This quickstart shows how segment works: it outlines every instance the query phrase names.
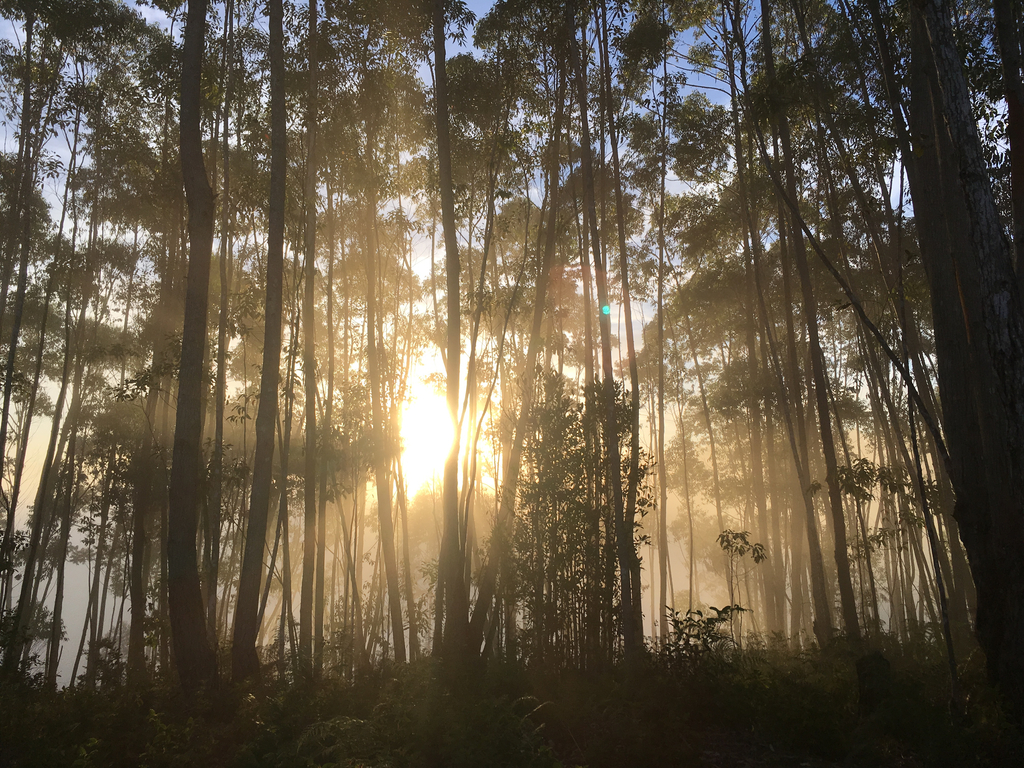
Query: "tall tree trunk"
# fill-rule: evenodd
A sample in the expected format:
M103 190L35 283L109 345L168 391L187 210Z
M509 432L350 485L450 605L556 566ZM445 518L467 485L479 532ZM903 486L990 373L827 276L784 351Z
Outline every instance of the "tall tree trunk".
M182 171L188 208L189 257L173 455L169 492L167 552L168 600L171 634L179 677L185 691L192 691L203 685L215 685L217 676L216 659L207 639L196 551L197 516L202 462L202 431L201 414L205 374L203 364L206 341L209 282L214 222L214 201L203 158L201 126L201 75L208 0L189 0L182 56L180 127Z
M632 529L626 530L625 508L622 490L621 456L619 447L614 380L611 346L610 312L605 259L602 254L596 207L597 189L593 165L593 151L590 134L587 89L583 55L576 37L576 20L572 19L570 45L576 90L580 113L582 141L582 162L584 194L594 261L597 290L600 309L599 319L603 380L605 446L608 465L606 482L610 485L620 579L621 629L625 656L632 664L640 650L635 632L630 630L634 622L632 577L632 564L634 557Z
M948 137L957 168L943 187L930 184L922 161L918 178L910 177L915 210L935 211L944 219L960 209L968 241L951 252L939 242L934 253L933 300L959 301L964 309L968 347L942 342L939 314L935 316L940 372L967 369L968 375L959 383L977 386L978 424L967 421L973 410L959 405L950 407L949 392L942 390L947 403L943 413L949 436L953 480L957 495L956 517L977 588L977 632L980 645L986 654L990 677L998 683L1019 717L1024 708L1024 661L1015 650L1024 643L1024 539L1021 505L1024 493L1024 316L1009 243L1005 239L996 209L959 55L953 41L947 6L928 0L916 0L912 5L912 23L927 31L927 42L919 30L914 53L923 78L933 78L931 98L936 138L943 143ZM936 290L945 274L955 277L956 292ZM925 110L929 90L922 84L915 95ZM980 497L970 494L975 487L984 491ZM980 437L984 452L977 450L976 438Z
M632 644L640 647L643 643L643 624L639 559L635 551L634 532L638 487L640 482L639 470L640 440L639 430L640 410L640 388L633 328L626 234L623 188L619 162L618 133L612 100L611 65L608 47L607 2L601 2L600 9L603 32L601 36L606 113L612 158L620 279L630 384L630 447L623 529L626 534L631 575L630 586L632 591L630 623L623 630L633 634Z
M253 478L234 628L232 652L232 678L237 681L259 675L259 661L254 647L259 631L258 606L265 550L274 454L274 429L277 419L282 317L284 228L286 171L286 111L284 87L284 41L282 0L269 0L271 83L271 161L265 326L259 409L256 422L256 452L253 468Z
M667 137L668 100L667 91L669 86L668 71L668 54L663 59L662 97L659 146L660 166L657 231L658 245L657 310L658 363L657 368L657 419L658 423L657 456L659 496L657 541L658 545L659 594L661 598L656 619L659 624L659 639L663 646L668 638L667 606L675 601L666 596L669 554L668 549L668 491L665 452L666 429L665 420L665 346L664 291L666 275L665 204L668 150ZM664 6L662 6L662 19L664 22Z
M387 587L395 660L400 663L406 662L406 648L399 582L391 490L390 456L392 452L390 422L384 408L381 358L383 354L377 316L377 269L379 257L377 243L377 209L376 190L371 183L367 196L367 228L365 244L367 287L366 309L367 369L370 387L373 446L380 542L384 564L384 577ZM372 156L372 144L367 141L367 157Z
M432 21L439 186L445 254L447 292L446 397L452 429L452 442L444 464L442 497L443 529L438 581L444 593L443 646L445 655L457 663L465 661L474 650L469 647L469 600L463 575L465 554L460 545L459 493L458 488L458 460L460 452L460 427L458 410L461 375L461 322L460 269L456 227L448 105L449 98L446 59L446 31L445 4L443 0L435 0Z
M219 267L219 300L216 363L214 430L214 455L211 464L209 526L208 534L210 555L207 576L207 630L212 647L217 648L217 614L219 570L221 549L220 538L223 507L224 429L226 392L229 304L230 264L233 254L230 160L230 110L233 94L234 20L234 0L227 0L225 10L224 66L226 83L223 110L223 175Z
M818 343L816 308L811 287L805 247L799 221L793 220L787 230L797 265L803 295L806 326L810 335L812 371L820 409L820 399L826 396L823 381L824 374L821 349ZM812 502L808 499L806 505L808 516L807 525L812 571L812 588L815 612L813 627L820 646L826 645L832 638L831 618L825 585L817 518ZM796 200L795 175L791 150L788 119L783 111L773 115L782 144L783 163L786 169L787 190L792 200ZM771 26L771 0L761 0L761 21L766 73L770 81L775 81L775 73ZM804 461L804 475L809 475L809 452L800 406L798 410L797 425L800 451L796 461ZM831 439L831 425L829 421L826 398L825 417L821 425L823 439L827 431ZM791 368L795 372L793 361L795 346L791 341ZM834 465L834 445L825 447L826 452L831 447ZM780 225L782 220L780 203ZM810 490L804 490L805 497ZM793 375L794 384L798 379Z
M305 257L303 311L303 377L305 392L305 437L303 563L300 603L300 646L306 671L318 676L322 668L324 639L323 584L324 571L323 548L325 543L323 530L317 530L316 483L317 457L316 403L317 395L314 298L316 267L316 234L317 218L316 201L318 164L317 153L317 98L318 76L317 43L317 0L309 0L308 56L308 81L306 125L307 145L304 191L304 237Z
M30 255L33 204L32 195L35 173L31 149L30 119L28 114L30 102L33 33L36 19L34 11L29 11L26 20L26 50L21 134L20 141L21 147L19 169L21 175L16 182L19 188L18 197L20 202L13 213L21 228L19 265L11 330L4 375L2 413L0 417L0 478L4 477L4 469L12 393L14 384L15 366L24 312ZM6 295L0 307L0 318L5 308ZM9 515L13 517L15 510L9 509ZM19 206L21 218L17 219Z
M332 434L335 380L334 273L336 239L332 190L328 180L327 191L327 233L329 257L326 286L326 329L328 348L326 393L324 407L322 451L319 457L320 465L320 491L317 524L320 535L318 543L316 599L319 618L317 624L319 635L314 652L317 663L317 671L322 670L324 647L324 615L334 604L334 587L337 562L340 557L339 545L340 537L336 534L332 563L330 599L327 599L325 577L327 481L328 474L334 476L336 464ZM335 501L338 512L343 515L339 496ZM339 629L334 622L332 609L331 629L332 633ZM335 531L340 531L341 526L336 524Z
M1013 0L992 0L995 25L995 36L1002 67L1004 91L1007 113L1007 140L1009 145L1011 196L1013 223L1013 244L1019 292L1024 286L1024 86L1021 69L1022 65L1020 3Z

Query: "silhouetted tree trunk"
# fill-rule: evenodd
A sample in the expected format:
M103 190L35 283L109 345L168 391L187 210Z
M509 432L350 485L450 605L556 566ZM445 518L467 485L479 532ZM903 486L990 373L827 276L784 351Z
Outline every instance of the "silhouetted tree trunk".
M640 565L634 542L634 532L638 487L640 482L639 470L640 442L639 430L640 410L640 389L634 337L626 239L625 208L619 159L618 132L612 102L612 86L610 56L608 48L607 2L600 4L600 17L602 30L601 41L604 65L602 69L604 75L606 116L612 156L612 170L614 181L616 228L618 239L619 273L630 382L630 447L623 529L628 537L627 545L631 571L630 586L632 592L630 621L622 631L633 635L630 645L643 646L643 625Z
M664 644L668 637L668 625L667 612L669 604L674 605L674 596L667 596L667 576L669 559L667 522L668 512L668 494L665 444L666 436L665 413L665 343L664 292L667 266L666 261L665 217L666 185L668 153L667 134L668 104L667 90L669 86L668 71L668 54L663 59L662 97L660 127L660 171L657 221L658 261L657 286L657 324L658 352L657 375L657 420L658 424L657 453L659 497L657 538L659 558L658 562L660 602L656 619L658 623L660 643Z
M575 85L580 112L582 143L582 166L585 203L592 247L599 306L599 322L603 380L605 447L607 454L607 481L610 485L614 518L616 547L620 577L620 603L624 653L632 664L640 650L635 632L630 630L634 620L632 577L632 564L634 556L632 529L627 530L621 479L621 459L619 446L611 345L610 311L605 258L603 257L596 208L597 191L593 167L593 153L589 123L587 88L583 56L576 38L576 22L573 18L570 46L572 51Z
M223 107L223 173L219 268L219 300L216 363L216 375L214 387L215 413L214 455L211 463L209 524L207 535L209 539L208 546L210 552L207 576L207 629L212 647L217 648L217 611L221 545L220 540L223 509L224 431L227 372L229 305L230 264L233 254L230 158L230 117L233 92L234 26L234 1L227 0L225 8L224 63L225 71L225 97Z
M1020 3L1013 0L992 0L995 25L995 38L1002 66L1007 123L1006 137L1009 145L1012 214L1013 218L1013 242L1019 291L1024 285L1024 84L1021 71L1022 64Z
M445 256L447 287L446 397L454 437L444 464L442 497L443 531L439 564L438 589L443 589L443 646L445 655L457 662L464 660L473 649L469 649L469 600L464 581L464 553L460 540L458 476L458 460L460 452L459 403L461 372L460 272L456 225L448 107L448 85L446 61L446 25L444 0L434 0L432 27L435 85L435 102L439 183Z
M182 58L180 129L182 171L188 208L189 260L173 454L169 493L167 550L168 600L171 633L177 669L183 688L187 691L216 683L216 660L207 638L196 551L197 514L199 505L202 444L201 408L204 385L204 351L206 342L208 297L214 221L214 201L203 159L201 125L201 78L207 6L206 0L189 0Z
M318 72L317 49L317 1L309 0L308 57L308 81L306 125L307 150L304 189L304 236L305 258L303 308L303 377L305 393L305 437L303 559L300 604L300 648L303 655L302 666L307 673L319 674L322 664L323 638L323 585L324 563L323 559L324 531L317 531L316 484L317 458L316 406L317 395L314 300L316 265L316 235L317 217L316 202L317 180L317 84ZM318 588L314 599L314 579Z
M367 286L366 303L367 371L370 387L374 462L381 552L384 562L384 578L386 582L395 656L398 663L406 662L406 650L398 573L391 490L390 457L391 451L389 421L383 403L381 360L383 355L377 317L377 269L378 255L376 226L377 210L376 191L372 181L367 196L367 228L365 243ZM367 141L367 154L372 154L371 143Z
M814 609L813 628L819 645L826 646L832 637L831 617L825 583L817 519L809 489L805 488L803 492L807 517L806 523L811 561L811 578ZM809 333L814 323L811 357L816 389L821 389L821 382L817 380L821 362L820 344L815 351L817 332L814 304L808 304L808 293L811 289L807 272L806 252L799 222L793 220L787 230L788 242L795 256L804 294L804 310ZM796 462L803 465L801 484L809 483L809 455L796 360L796 352L791 323L787 313L787 331L789 338L791 376L793 392L797 394L795 427L797 431L796 446L800 449L793 452ZM781 139L788 194L795 200L795 180L787 116L781 111L772 117ZM770 0L761 0L761 28L765 62L765 71L769 81L776 81L771 26L772 13ZM780 229L784 219L780 201ZM789 276L784 265L784 277ZM787 299L787 306L793 305Z
M980 430L959 418L968 416L971 408L951 403L944 410L957 495L956 516L977 589L977 630L979 642L986 654L989 674L999 685L1019 717L1024 707L1024 660L1017 650L1024 644L1024 519L1021 507L1024 490L1024 315L1010 248L999 221L959 54L954 44L947 5L928 0L914 0L911 19L921 19L927 32L927 46L921 34L913 51L925 74L936 83L931 97L935 129L940 142L946 129L957 165L955 180L937 189L924 177L910 178L915 210L934 210L943 218L959 209L965 214L967 241L962 250L952 251L951 270L934 275L955 274L957 292L936 291L938 297L958 298L970 319L969 346L949 344L939 355L940 371L967 367L969 375L963 383L976 382ZM942 243L937 243L935 266L944 271L947 258ZM986 495L972 498L970 490L980 486ZM984 453L978 452L974 439L980 435ZM939 320L936 314L936 340L939 344ZM985 457L982 467L976 462L981 454Z
M271 162L265 327L259 408L256 424L256 451L247 527L238 592L232 650L232 678L237 681L260 674L255 645L259 631L258 610L269 510L274 448L274 430L277 419L282 317L286 152L286 115L284 73L283 0L269 0L271 83Z

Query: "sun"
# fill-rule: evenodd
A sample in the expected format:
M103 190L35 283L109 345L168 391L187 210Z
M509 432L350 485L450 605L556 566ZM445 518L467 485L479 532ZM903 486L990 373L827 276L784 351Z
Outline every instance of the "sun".
M440 395L427 383L414 389L413 395L403 406L400 432L402 440L402 469L410 497L433 480L440 482L442 478L444 463L452 442L452 429L445 398Z

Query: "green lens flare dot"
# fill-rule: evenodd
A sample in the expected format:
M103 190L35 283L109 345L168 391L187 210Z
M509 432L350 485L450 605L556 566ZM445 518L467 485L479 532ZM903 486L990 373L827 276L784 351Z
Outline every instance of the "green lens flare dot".
M603 305L601 309L603 315L610 315L610 307L607 305Z

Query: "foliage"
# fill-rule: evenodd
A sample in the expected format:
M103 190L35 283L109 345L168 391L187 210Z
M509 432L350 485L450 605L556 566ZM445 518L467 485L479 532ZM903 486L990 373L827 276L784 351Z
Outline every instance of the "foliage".
M738 645L725 628L732 624L734 615L745 610L740 605L730 605L720 609L709 606L707 614L700 610L691 610L684 613L675 610L668 616L671 628L669 639L660 650L670 668L691 671L700 665L727 662L730 654Z
M945 706L947 687L939 646L906 647L884 638L883 647L893 666L890 691L873 714L858 714L853 648L838 645L824 650L795 651L776 641L739 650L721 629L736 606L678 618L679 655L650 656L628 679L621 668L593 674L540 672L495 662L467 677L452 676L444 667L429 661L374 672L350 684L330 679L317 683L268 680L264 685L210 692L187 702L173 687L50 690L8 683L0 687L0 763L17 768L67 766L208 766L212 768L282 768L324 766L531 766L684 766L734 764L786 766L836 761L848 766L991 766L1016 764L1024 754L1024 739L1006 720L978 664L963 668L968 704L963 720L952 721Z

